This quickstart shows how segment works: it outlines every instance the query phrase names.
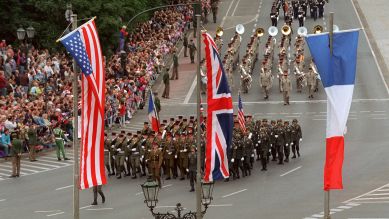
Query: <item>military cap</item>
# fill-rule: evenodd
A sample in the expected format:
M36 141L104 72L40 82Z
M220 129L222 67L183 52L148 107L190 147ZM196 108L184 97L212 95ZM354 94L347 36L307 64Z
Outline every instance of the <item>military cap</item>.
M104 133L104 136L107 136L107 133Z
M271 123L276 123L276 121L275 120L271 120Z
M138 130L137 133L139 136L141 133L141 131Z
M124 134L121 133L120 135L119 133L119 137L124 137Z
M116 136L116 132L112 132L111 134L112 136Z
M160 127L165 127L167 125L163 124L160 124Z
M261 120L263 121L261 122L265 122L269 121L265 118Z
M282 119L278 119L277 122L282 122Z
M171 132L167 132L166 135L168 137L172 137L172 133Z
M149 123L148 122L144 122L144 125L148 125Z
M158 146L158 145L155 141L154 143L153 141L152 146Z
M163 120L162 123L167 123L167 120Z
M239 124L239 121L235 120L234 123L235 124Z
M289 124L289 121L285 120L284 123L285 125L285 123L288 124Z
M155 131L151 131L151 135L155 135Z
M170 121L174 121L175 119L174 118L170 118Z
M157 135L158 136L162 136L162 132L158 132Z
M134 134L133 137L136 138L139 136L136 134Z
M132 134L133 133L129 132L128 131L127 136L132 136Z
M174 125L179 125L180 122L179 121L175 121Z
M176 137L180 137L182 135L180 133L176 133L175 136Z
M190 120L194 120L195 117L194 116L190 116L189 118Z
M179 117L178 115L178 119L182 119L183 117L181 114Z
M184 118L183 121L186 122L187 120L187 118Z
M297 122L297 119L293 119L292 122Z
M121 132L121 134L125 134L126 133L123 129Z

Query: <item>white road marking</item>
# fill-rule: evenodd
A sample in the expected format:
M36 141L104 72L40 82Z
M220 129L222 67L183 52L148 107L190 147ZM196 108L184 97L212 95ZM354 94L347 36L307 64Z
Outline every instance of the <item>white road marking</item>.
M359 202L357 203L364 204L385 204L389 203L389 201L361 201L355 200Z
M143 194L143 192L139 192L135 194L137 196Z
M109 210L113 210L113 208L98 208L94 209L85 209L91 211L96 211Z
M43 210L38 210L40 211L33 211L36 213L48 213L55 212L59 212L62 210L45 210L47 211Z
M360 113L368 113L372 111L370 111L360 111Z
M380 190L376 190L379 191L389 191L389 189L378 189Z
M301 168L303 166L299 166L299 167L293 169L285 173L280 175L280 177L284 176L297 170Z
M351 205L356 203L352 203L352 201L359 198L372 193L381 189L385 187L389 186L389 182L388 184L382 186L378 188L365 193L361 195L354 198L352 198L343 202L344 203L348 203L348 205Z
M296 115L292 116L284 116L287 118L299 118L301 116L299 115Z
M227 16L234 2L234 0L232 0L226 13L222 20L222 21L220 25L222 27L223 27Z
M162 188L165 188L173 186L171 185L173 184L170 184L162 186Z
M212 205L209 205L209 207L230 207L234 205L231 204L216 204Z
M248 189L244 189L240 190L236 192L235 192L222 196L222 198L224 198L240 193L245 191Z
M387 91L387 92L389 96L389 88L387 84L383 75L381 67L379 65L378 61L374 52L372 48L371 44L364 27L362 21L360 17L353 1L354 0L350 0L351 4L352 2L353 7L358 19L360 24L362 28L361 28L364 34L370 49L375 61L377 67L380 74L382 80Z
M386 114L381 114L383 113L379 114L369 114L372 116L386 116Z
M6 199L0 199L0 202L6 201Z
M371 200L388 200L389 202L389 197L377 197L373 198L360 198L353 200L356 201Z
M389 219L389 218L347 218L350 219Z
M331 209L330 211L335 212L340 212L344 210L345 209L341 209L333 208L335 209Z
M57 213L46 215L48 217L56 216L57 215L63 214L66 212L59 212Z
M371 119L378 120L385 120L389 118L385 117L382 117L384 118L373 118Z
M387 111L373 111L376 113L385 113Z
M66 186L55 189L56 191L61 190L68 188L74 187L72 186L74 185L69 185L67 186Z
M339 206L336 208L347 209L351 209L353 207L349 206Z
M197 75L196 75L188 92L185 98L183 103L186 104L188 104L189 100L192 95L195 88L196 88L197 82Z
M259 16L260 15L256 14L253 19L250 20L246 22L242 23L242 25L246 25L256 20ZM229 27L224 29L224 30L235 29L236 27L237 26L233 26Z
M88 205L88 206L81 207L79 208L80 210L83 209L92 207L92 205Z
M236 5L231 15L232 16L234 16L238 6L240 2L240 0L238 0Z
M40 162L39 163L35 162L34 165L40 165L50 167L52 168L50 169L55 168L59 168L64 166L60 166L48 164Z
M177 206L157 206L154 208L174 208Z

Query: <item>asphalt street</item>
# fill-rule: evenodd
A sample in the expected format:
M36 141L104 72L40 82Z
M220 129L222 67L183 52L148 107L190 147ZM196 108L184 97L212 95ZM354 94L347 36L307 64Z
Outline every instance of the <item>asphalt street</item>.
M242 95L245 114L252 114L255 118L282 119L290 120L297 118L302 127L303 139L301 150L301 157L281 166L271 162L267 172L260 172L260 163L256 162L251 176L226 183L217 181L214 192L214 201L204 218L265 218L278 219L323 218L323 169L325 153L326 97L321 86L313 101L308 99L307 91L298 94L293 90L291 96L291 106L282 106L282 96L277 90L277 83L273 87L269 102L264 100L258 84L259 62L257 62L253 74L253 85L249 93ZM331 206L332 218L389 218L388 204L389 200L388 147L389 137L387 133L389 129L389 95L365 36L361 30L358 52L357 75L353 101L347 126L343 175L344 190L331 192ZM22 169L26 174L16 179L6 179L10 163L0 163L0 218L62 218L67 219L72 217L72 162L54 164L49 157L56 158L53 153L42 158L36 163L25 162ZM147 179L143 178L131 179L127 177L122 179L110 178L108 185L103 187L107 197L107 203L93 207L88 205L92 202L92 190L80 191L81 218L127 218L132 219L153 218L143 201L140 185ZM269 13L272 1L268 0L255 1L247 0L225 0L220 4L217 24L210 23L205 27L212 33L220 23L225 29L223 37L226 46L237 24L244 24L246 31L242 36L242 48L246 46L254 28L263 27L266 31L270 25ZM188 210L195 210L195 193L189 193L189 181L170 180L163 182L164 187L160 193L157 211L173 211L176 203L180 202ZM172 100L166 101L162 99L163 107L160 117L164 119L179 115L192 115L196 114L195 95L196 88L192 90L195 74L185 75L186 95L172 96ZM315 24L320 24L328 28L328 9L335 11L335 23L342 29L362 27L350 0L332 1L327 5L325 19L319 19L315 22L307 17L306 26L310 32ZM140 129L146 117L145 110L137 113L126 129L131 130ZM232 89L233 98L236 103L238 86ZM265 35L261 40L260 48L264 48ZM296 33L298 23L294 21L293 28ZM238 71L234 80L238 83ZM47 170L32 167L48 167ZM71 157L72 151L68 149L67 152ZM241 58L245 50L241 49ZM308 48L305 56L309 57ZM259 54L260 61L263 53ZM277 41L281 38L278 34Z

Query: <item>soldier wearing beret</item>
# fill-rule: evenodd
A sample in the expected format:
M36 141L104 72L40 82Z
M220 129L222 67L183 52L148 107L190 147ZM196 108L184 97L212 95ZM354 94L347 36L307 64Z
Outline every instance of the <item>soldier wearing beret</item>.
M154 179L155 180L157 181L160 188L162 187L160 177L160 170L162 163L163 159L163 155L161 151L158 148L158 147L157 143L154 142L152 146L152 149L148 155L147 159L148 167L150 173Z

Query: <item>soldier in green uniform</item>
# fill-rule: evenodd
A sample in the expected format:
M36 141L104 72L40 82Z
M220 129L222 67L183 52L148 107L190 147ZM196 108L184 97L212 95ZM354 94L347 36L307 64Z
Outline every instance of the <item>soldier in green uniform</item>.
M152 131L150 127L149 128L149 123L148 122L144 122L144 126L141 132L142 135L149 135ZM138 132L137 134L139 134Z
M126 175L124 176L131 176L131 172L132 168L130 160L130 156L131 152L130 150L132 139L133 137L131 132L129 132L128 134L127 132L127 137L124 143L125 147L125 162L124 162L127 169Z
M53 129L53 131L55 138L55 142L57 147L56 152L58 160L59 161L61 161L60 153L62 153L63 157L64 160L68 160L70 159L66 157L64 149L64 139L67 139L59 125Z
M181 176L180 180L184 180L187 173L186 169L188 168L188 158L189 148L186 141L186 134L181 134L178 140L179 155L178 153L178 155L180 172Z
M37 161L36 158L35 152L35 148L38 144L38 141L37 126L34 124L28 128L27 132L28 140L29 154L29 158L31 162Z
M211 4L211 8L213 15L213 22L216 23L217 17L218 6L218 2L217 0L213 0L213 2Z
M187 53L188 45L188 39L187 32L184 32L183 42L184 50L184 57L188 57Z
M130 148L130 159L132 168L132 177L133 179L137 178L136 173L141 173L140 166L140 161L141 153L140 155L141 149L141 144L140 140L142 140L138 138L138 135L134 135L132 141Z
M162 153L158 148L157 142L156 144L154 141L152 148L152 149L148 155L147 160L147 161L149 168L149 172L158 183L160 188L162 187L160 177L160 170L163 158L163 154Z
M125 138L124 134L120 133L115 145L114 150L115 148L115 154L116 172L116 177L119 179L123 178L122 177L122 173L124 169L125 154L125 150L126 146L125 143Z
M165 86L164 89L162 96L163 98L167 98L167 99L169 98L170 88L170 81L169 72L169 68L163 67L163 71L162 69L163 75L163 82Z
M298 156L299 158L300 156L299 149L299 145L302 140L302 133L300 125L298 123L297 119L293 119L291 129L292 147L293 157L291 158L296 158L296 151Z
M16 129L16 131L11 133L11 142L12 148L11 146L11 151L10 155L12 156L12 175L9 177L19 177L20 175L20 161L23 148L23 141L19 133L17 132L20 130Z
M117 141L117 136L116 132L112 132L111 134L111 138L109 148L110 146L109 153L110 159L109 159L111 170L112 171L110 175L111 176L115 175L115 170L117 170L115 162L115 153L116 155L115 145Z
M251 175L252 164L251 159L254 155L253 147L253 143L251 139L251 133L246 132L246 134L244 134L242 145L243 147L243 176Z
M192 64L194 63L194 59L195 53L197 49L193 41L193 39L191 39L190 42L189 46L189 50L191 62Z
M195 181L196 181L197 163L197 156L196 151L194 146L193 146L191 147L190 148L190 152L188 156L188 173L190 181L191 190L189 191L191 192L195 191L194 186Z
M106 168L108 172L108 176L111 176L112 172L110 166L110 152L112 139L108 138L108 136L106 132L104 135L104 163Z
M165 172L164 173L167 177L166 176L166 180L170 180L173 173L174 177L175 178L177 177L174 175L175 171L174 170L175 160L177 156L178 147L177 149L176 146L178 145L174 144L173 145L172 137L170 133L169 134L168 132L166 141L164 145L163 152L165 168Z
M285 158L284 160L285 162L289 162L290 149L292 141L291 138L291 128L289 124L289 121L284 121L285 138L285 142L284 151Z
M171 77L170 80L178 80L178 65L179 67L178 57L176 52L174 49L173 54L173 72Z
M238 179L240 178L239 167L241 170L243 174L244 172L243 165L242 161L244 160L243 153L243 148L242 144L241 139L243 136L243 134L239 126L239 123L237 122L235 123L234 124L233 136L232 141L232 157L231 161L233 164L233 179Z
M276 148L279 161L278 164L283 164L284 152L283 154L285 143L285 130L283 126L282 121L280 118L278 121L277 119L277 124L276 126L274 135L275 139Z
M276 128L276 122L275 120L271 120L270 127L269 126L270 132L270 143L271 149L272 161L276 161L277 155L276 140L275 136Z
M267 171L268 155L270 144L270 140L267 129L264 125L260 128L259 135L260 140L259 143L259 150L261 158L261 163L262 167L261 171Z

